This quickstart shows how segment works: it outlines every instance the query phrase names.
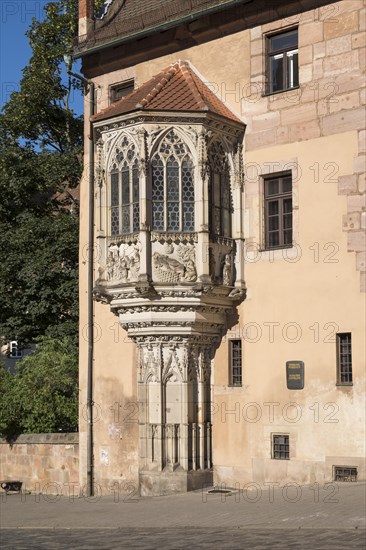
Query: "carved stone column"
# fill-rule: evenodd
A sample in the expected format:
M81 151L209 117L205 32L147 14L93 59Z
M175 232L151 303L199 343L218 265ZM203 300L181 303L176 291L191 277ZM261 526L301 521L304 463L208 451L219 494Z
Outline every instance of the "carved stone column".
M139 348L138 361L138 394L140 409L139 423L140 433L140 489L142 495L155 494L165 494L190 490L212 482L211 460L207 450L211 448L211 434L207 427L210 423L210 404L207 400L210 393L210 358L218 341L214 336L187 336L133 337Z

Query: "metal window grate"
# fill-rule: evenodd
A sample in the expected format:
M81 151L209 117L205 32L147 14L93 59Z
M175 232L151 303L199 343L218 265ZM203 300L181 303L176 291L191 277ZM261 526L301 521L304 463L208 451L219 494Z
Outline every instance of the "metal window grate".
M242 386L242 340L230 340L230 384L234 386Z
M351 482L357 481L357 467L343 466L335 466L333 467L334 471L334 481L338 481Z
M352 348L351 333L342 333L337 335L337 368L338 366L337 380L338 384L343 385L352 384Z
M290 456L289 449L289 435L285 435L281 434L282 435L273 435L273 458L283 460L289 460Z

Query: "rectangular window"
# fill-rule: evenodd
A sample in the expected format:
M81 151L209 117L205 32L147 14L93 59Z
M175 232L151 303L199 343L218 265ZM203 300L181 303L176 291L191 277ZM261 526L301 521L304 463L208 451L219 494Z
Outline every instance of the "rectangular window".
M9 348L9 355L11 358L15 358L22 357L22 351L18 349L18 342L16 341L10 341Z
M289 435L279 434L274 434L272 441L272 459L288 460L290 459L289 446Z
M352 482L357 481L357 467L343 466L333 466L333 473L334 471L333 477L334 481L339 481Z
M277 92L288 90L299 86L298 53L298 29L291 30L266 37L267 63L267 93L271 94Z
M229 363L230 367L229 378L229 384L233 386L242 386L242 340L229 340Z
M276 176L265 177L264 181L265 221L265 248L268 249L289 247L292 246L292 174L287 172Z
M124 97L130 93L134 90L134 79L130 79L116 85L111 86L110 89L110 104L114 103Z
M338 333L337 336L337 385L352 385L353 380L352 375L352 348L351 333Z

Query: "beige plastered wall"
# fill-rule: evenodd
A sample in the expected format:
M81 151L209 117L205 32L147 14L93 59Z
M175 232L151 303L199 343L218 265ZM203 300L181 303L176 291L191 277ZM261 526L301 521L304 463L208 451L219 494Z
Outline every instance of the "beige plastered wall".
M260 220L262 209L258 198L261 179L248 185L246 205L248 219L248 245L246 249L246 281L249 295L240 308L239 323L228 332L216 354L214 365L213 427L215 476L216 482L231 485L252 482L293 482L331 481L333 465L357 465L360 477L364 477L365 406L365 301L359 287L359 274L355 269L355 256L347 250L347 239L340 222L346 206L346 198L338 195L337 182L315 181L311 166L335 158L340 177L352 170L353 157L357 152L357 132L349 133L266 149L246 154L246 161L263 166L264 157L267 163L263 168L297 159L302 175L295 185L297 209L295 231L298 235L296 247L270 254L253 245L260 241ZM336 332L352 332L352 344L354 385L349 387L336 385ZM243 349L243 385L241 389L228 386L228 342L229 338L241 338ZM301 390L286 390L286 362L290 360L302 360L305 364L305 388ZM272 434L290 434L290 461L283 461L271 459Z
M281 481L312 482L332 479L332 465L358 465L360 478L365 475L362 457L364 453L364 297L359 273L365 270L361 217L365 217L362 163L365 134L361 116L361 106L364 101L364 52L362 40L365 13L363 2L336 2L337 20L332 25L318 9L305 12L299 21L278 21L277 28L299 23L301 85L298 105L281 94L271 99L261 94L256 102L250 95L253 81L263 85L263 33L274 29L259 27L96 78L98 111L108 106L109 86L134 77L137 87L179 58L188 59L247 125L246 145L245 210L247 299L240 307L239 323L224 338L213 363L213 452L216 482L231 485L250 482ZM95 480L100 490L130 492L138 481L138 440L135 351L108 305L97 303L95 307L96 338L94 354L94 397L96 412L94 447ZM271 256L261 250L263 242L262 197L263 175L289 167L294 170L294 238L297 246L283 254L280 250ZM86 431L85 416L87 365L87 287L88 175L86 170L81 187L80 304L80 401L80 480L85 484L86 468ZM335 332L352 332L354 385L348 388L336 386L336 355ZM243 387L228 387L228 341L230 337L243 338ZM305 390L287 391L285 380L285 362L291 358L305 361ZM271 460L271 440L273 432L290 434L290 461ZM327 112L316 101L310 84L318 78L322 94L329 94L328 82L337 82L338 103L327 103ZM330 47L346 48L347 58L326 60L331 54ZM355 210L358 222L352 227L344 225ZM346 67L338 75L336 67ZM86 122L85 135L90 133Z

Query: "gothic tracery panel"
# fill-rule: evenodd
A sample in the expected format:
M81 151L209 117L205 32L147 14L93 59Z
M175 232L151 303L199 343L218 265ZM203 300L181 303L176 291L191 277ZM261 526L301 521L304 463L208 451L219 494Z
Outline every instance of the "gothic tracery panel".
M152 227L154 231L181 232L194 232L194 169L192 159L188 147L172 128L163 138L152 160Z
M110 163L110 236L126 235L135 232L139 230L140 217L139 196L139 176L138 153L137 147L130 138L125 135L114 148Z

